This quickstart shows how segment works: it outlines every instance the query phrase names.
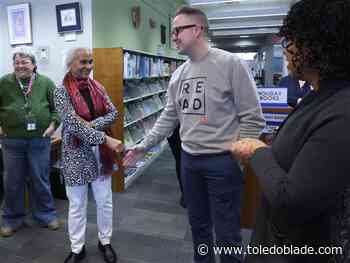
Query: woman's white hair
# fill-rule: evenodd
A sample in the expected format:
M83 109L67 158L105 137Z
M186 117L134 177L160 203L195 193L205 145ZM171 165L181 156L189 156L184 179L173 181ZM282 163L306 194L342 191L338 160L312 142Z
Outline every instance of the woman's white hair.
M35 53L31 47L25 46L16 46L12 51L13 56L12 57L14 62L16 55L19 55L21 57L26 57L30 59L32 63L32 64L36 66L36 60Z
M90 48L82 47L76 47L69 50L68 51L65 57L64 63L66 72L68 72L70 69L72 62L78 57L79 53L84 52L91 54L92 54L92 50Z

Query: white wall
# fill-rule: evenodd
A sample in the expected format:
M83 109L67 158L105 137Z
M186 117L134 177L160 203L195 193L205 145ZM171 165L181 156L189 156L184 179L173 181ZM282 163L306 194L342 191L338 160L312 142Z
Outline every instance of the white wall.
M49 47L49 58L48 62L42 63L38 63L38 71L47 76L57 83L61 80L64 72L63 63L63 58L66 51L72 47L81 46L92 48L92 0L79 0L82 8L83 32L76 35L76 41L66 42L64 36L57 33L56 13L55 4L71 3L73 1L69 0L0 0L0 76L13 71L12 62L12 54L13 46L10 45L9 38L7 16L7 10L6 6L26 2L31 2L31 8L32 36L33 43L30 46L36 51L41 46Z

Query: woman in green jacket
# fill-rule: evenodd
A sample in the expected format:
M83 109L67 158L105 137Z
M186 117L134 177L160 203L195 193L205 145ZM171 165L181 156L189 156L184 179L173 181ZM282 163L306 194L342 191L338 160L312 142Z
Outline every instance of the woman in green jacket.
M6 237L11 236L23 225L25 217L25 200L24 202L26 175L30 178L30 188L32 213L33 219L43 226L56 230L59 226L49 181L50 167L50 138L58 123L58 116L54 107L53 97L54 83L48 78L36 72L36 61L35 57L28 48L21 48L14 51L13 60L14 72L0 78L0 131L4 165L4 187L5 191L2 217L1 234Z

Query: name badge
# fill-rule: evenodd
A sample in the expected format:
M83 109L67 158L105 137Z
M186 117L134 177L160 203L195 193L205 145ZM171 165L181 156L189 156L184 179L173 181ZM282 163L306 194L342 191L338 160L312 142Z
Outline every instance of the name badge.
M36 129L36 123L33 121L28 121L27 124L27 131L35 131Z
M37 128L36 124L36 120L32 113L30 112L29 112L26 117L26 127L27 131L35 131Z
M27 131L35 131L36 129L36 123L34 122L28 122L26 126L27 126Z

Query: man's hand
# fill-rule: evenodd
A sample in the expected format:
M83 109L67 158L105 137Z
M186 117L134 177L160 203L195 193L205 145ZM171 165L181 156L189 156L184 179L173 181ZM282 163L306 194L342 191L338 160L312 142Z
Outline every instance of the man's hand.
M106 143L107 147L108 147L112 150L117 153L119 153L123 152L124 148L124 147L121 141L106 135Z
M263 147L267 147L267 145L261 141L256 139L254 139L246 138L233 143L232 144L231 148L231 152L235 155L237 159L244 163L254 154L257 149Z
M52 135L55 131L55 126L54 122L51 122L47 129L44 131L43 136L44 137L51 137Z
M128 167L134 167L136 166L136 162L144 156L146 152L146 149L138 144L131 149L128 150L124 158L123 159L123 166Z

